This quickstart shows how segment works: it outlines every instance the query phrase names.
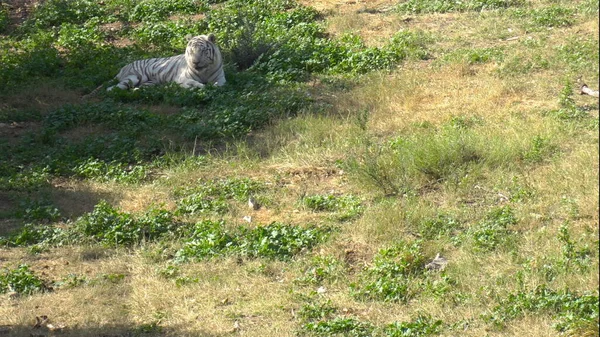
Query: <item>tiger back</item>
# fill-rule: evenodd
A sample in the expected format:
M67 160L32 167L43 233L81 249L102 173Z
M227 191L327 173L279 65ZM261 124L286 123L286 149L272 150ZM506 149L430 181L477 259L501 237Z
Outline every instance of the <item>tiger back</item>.
M226 82L223 66L223 60L214 34L196 36L189 38L185 53L171 57L137 60L123 67L116 76L119 83L106 89L109 91L115 88L126 89L174 82L185 88L202 87L206 84L221 86Z

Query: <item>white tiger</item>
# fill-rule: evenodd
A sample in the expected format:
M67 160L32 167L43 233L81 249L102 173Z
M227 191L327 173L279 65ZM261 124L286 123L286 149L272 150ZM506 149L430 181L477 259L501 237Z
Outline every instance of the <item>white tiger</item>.
M106 89L109 91L117 87L124 90L130 88L174 82L185 88L202 87L206 84L213 84L219 86L224 85L226 81L223 66L223 60L214 35L212 34L190 37L184 54L165 58L154 58L135 61L123 67L116 77L119 83Z

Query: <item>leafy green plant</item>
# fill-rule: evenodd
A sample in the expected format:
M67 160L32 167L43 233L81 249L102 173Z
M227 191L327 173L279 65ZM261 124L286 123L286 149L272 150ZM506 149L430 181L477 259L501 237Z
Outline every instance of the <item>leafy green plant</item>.
M77 220L72 231L73 235L81 237L81 239L90 239L110 246L119 245L129 245L143 242L145 240L152 240L175 230L177 224L174 220L172 214L166 210L152 209L143 216L136 218L129 213L120 212L104 201L102 201L95 206L93 211L84 215Z
M113 161L109 163L94 158L90 158L73 168L73 173L77 176L99 181L114 181L134 184L139 183L146 179L149 175L148 168L142 165L128 165L117 161Z
M597 294L586 293L580 294L568 290L558 291L551 290L542 284L532 291L520 291L510 295L506 298L501 300L499 304L491 310L491 313L484 315L484 319L492 323L498 327L502 327L509 321L517 318L529 313L534 313L547 312L553 315L557 321L555 328L560 332L568 332L573 335L585 335L589 333L597 332L597 328L599 316L599 299Z
M304 196L302 199L302 204L308 209L315 212L339 212L339 219L343 221L358 217L362 212L363 208L360 199L352 195L342 196L338 196L331 194L326 195L316 195Z
M274 222L265 226L259 226L250 230L243 230L238 250L241 254L253 257L265 257L286 260L299 253L304 250L310 249L317 244L323 241L327 234L326 230L315 227L303 228L299 226L292 226Z
M318 285L327 282L332 283L341 278L344 269L343 263L332 256L315 256L310 260L310 264L305 270L302 276L296 280L301 284L307 284Z
M215 222L208 220L194 224L185 236L187 238L183 247L176 252L175 259L178 261L184 261L190 259L200 259L220 255L227 253L238 244L238 240L234 234L231 234L225 229L223 221Z
M11 291L21 294L28 295L39 292L43 292L51 290L46 284L44 280L35 275L28 265L23 264L14 269L5 269L0 272L0 293L5 293Z
M434 320L430 315L420 315L410 322L395 322L386 326L384 329L384 336L389 337L420 337L436 335L440 333L442 329L443 323L441 320Z
M461 223L457 220L447 215L443 214L438 214L437 217L425 219L417 225L419 232L423 238L429 240L438 239L443 236L447 236L453 233L461 227Z
M200 182L199 185L192 188L176 191L176 195L185 195L179 201L177 210L178 214L193 214L209 212L224 213L228 208L228 200L247 201L249 197L257 193L265 187L261 182L252 180L247 178L233 178L235 179L218 180L214 180L206 182Z
M416 241L411 243L401 241L393 246L380 250L374 258L373 265L364 272L359 282L352 285L352 292L355 297L362 300L377 300L389 302L403 302L408 300L415 295L418 285L413 281L424 272L425 261L420 242Z
M408 0L398 5L397 10L401 12L424 13L441 13L459 11L477 11L498 9L524 5L526 1L520 0L467 0L463 1L455 0Z
M22 210L19 215L26 221L30 222L39 221L46 221L53 222L59 219L61 215L59 210L55 206L51 205L48 201L40 200L26 200L20 203L20 207Z
M312 336L332 336L367 337L372 336L375 326L371 323L360 321L354 318L347 318L337 317L330 320L314 322L310 322L304 325L304 330L308 332Z
M158 21L166 19L169 15L178 14L193 14L206 11L208 8L204 1L194 0L175 0L171 1L149 0L143 0L138 2L129 15L129 20L134 21Z
M71 273L61 279L60 281L54 282L55 287L63 288L67 289L74 288L87 284L89 281L85 276L81 276L77 274L75 274Z
M59 243L66 233L62 229L48 225L43 225L25 224L19 231L11 235L5 239L0 240L1 243L13 246L24 246L47 243Z
M303 228L299 226L292 226L279 223L272 223L268 225L253 228L239 227L237 231L227 231L224 221L216 222L205 220L195 225L185 234L186 240L184 245L176 254L176 260L183 261L190 259L198 259L229 254L237 254L252 257L263 257L284 260L288 259L304 250L310 249L317 244L323 241L327 233L326 229L320 229L315 227Z
M63 23L84 24L88 19L96 17L100 18L107 15L102 7L97 1L83 0L48 0L36 6L31 18L26 22L26 26L29 25L39 28L48 28L54 26L59 26Z
M514 241L513 233L509 228L509 226L517 224L517 220L511 207L509 206L506 206L494 209L487 214L483 220L468 230L468 235L472 238L473 247L475 250L487 252L492 251L500 247L506 247Z
M573 241L569 232L569 227L567 222L559 228L558 240L562 244L561 248L562 256L561 264L568 270L570 270L572 265L576 266L581 270L585 270L589 267L590 259L592 255L592 251L589 246L577 247L576 243Z
M525 161L532 163L537 163L542 162L545 158L549 156L557 150L557 146L553 145L549 140L541 136L537 135L532 140L530 148L525 151L522 156Z

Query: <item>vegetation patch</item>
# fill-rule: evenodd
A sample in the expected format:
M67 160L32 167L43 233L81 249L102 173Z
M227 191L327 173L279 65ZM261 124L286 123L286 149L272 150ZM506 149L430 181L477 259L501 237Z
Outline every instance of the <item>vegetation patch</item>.
M264 189L264 183L246 178L235 178L223 180L214 180L206 182L201 182L196 186L177 191L174 193L182 198L178 202L177 214L196 214L209 212L222 213L228 211L228 201L233 200L239 202L247 202L250 198Z
M424 13L442 13L460 11L458 12L469 11L477 11L499 9L525 5L525 1L521 0L467 0L463 1L455 0L408 0L398 5L397 10L401 12Z
M504 327L507 322L511 320L522 316L529 313L538 314L545 312L551 313L555 318L556 322L555 326L556 330L562 333L567 333L571 335L582 335L593 334L597 331L599 315L599 301L598 294L585 293L581 294L567 290L557 291L547 288L544 284L531 291L520 291L510 295L499 303L485 318L498 327Z
M280 223L273 223L263 226L258 226L254 228L238 227L236 231L226 230L224 221L216 222L207 220L199 223L192 227L191 231L185 235L184 246L176 254L176 259L182 261L222 255L236 254L255 258L259 257L286 260L303 251L311 249L315 245L324 241L329 230L315 227L303 228L299 226L293 226Z
M421 244L417 241L410 243L400 242L391 247L380 250L373 260L373 265L364 271L360 281L352 285L352 290L353 294L357 299L366 300L373 300L389 302L406 302L417 294L419 290L419 277L422 276L425 270L426 259L423 254Z
M31 295L31 294L43 292L51 290L46 281L37 276L26 264L23 264L14 269L10 269L4 268L0 273L0 294L11 292L24 295Z

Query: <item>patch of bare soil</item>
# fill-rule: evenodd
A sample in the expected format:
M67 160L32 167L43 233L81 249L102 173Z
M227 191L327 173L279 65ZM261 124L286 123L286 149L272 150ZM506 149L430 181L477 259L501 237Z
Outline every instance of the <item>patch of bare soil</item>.
M13 29L17 26L21 24L28 18L30 14L33 10L36 5L43 2L43 0L5 0L0 2L0 4L7 4L9 8L9 17L10 21L9 26L9 30Z

